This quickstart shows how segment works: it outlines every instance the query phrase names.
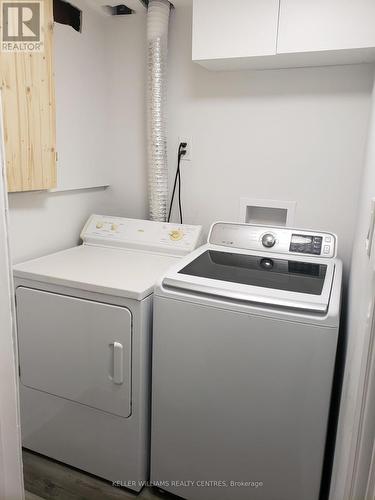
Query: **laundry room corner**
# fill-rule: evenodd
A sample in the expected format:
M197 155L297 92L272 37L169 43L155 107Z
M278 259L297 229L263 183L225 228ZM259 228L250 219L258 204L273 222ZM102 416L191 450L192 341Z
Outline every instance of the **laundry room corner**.
M187 1L172 11L170 40L169 91L168 97L169 163L172 173L176 159L176 151L179 136L192 137L193 159L184 163L182 172L186 219L193 223L200 221L208 232L212 218L239 221L240 197L260 199L296 201L295 225L301 227L318 227L329 230L334 227L340 238L341 254L347 276L352 248L361 177L364 162L374 69L371 65L361 65L252 71L210 72L191 61L192 13Z
M76 0L71 3L82 10L82 33L77 33L69 26L58 24L54 25L57 138L57 188L51 191L11 193L9 199L11 225L10 226L13 261L18 262L77 244L79 231L90 214L95 212L138 217L146 217L147 209L145 101L146 89L145 41L146 31L146 11L140 8L131 16L111 17L87 0Z
M0 167L0 500L374 500L375 488L375 65L375 0L5 0L0 1L1 132Z

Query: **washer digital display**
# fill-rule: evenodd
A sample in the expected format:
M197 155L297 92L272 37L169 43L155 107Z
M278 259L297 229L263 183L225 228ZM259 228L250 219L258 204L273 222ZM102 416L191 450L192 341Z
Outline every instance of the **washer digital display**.
M322 242L323 238L320 236L293 234L291 238L290 246L289 251L294 252L307 254L319 255L321 254Z
M296 235L292 235L291 243L294 244L301 244L299 245L307 244L311 244L313 241L313 237L311 236Z

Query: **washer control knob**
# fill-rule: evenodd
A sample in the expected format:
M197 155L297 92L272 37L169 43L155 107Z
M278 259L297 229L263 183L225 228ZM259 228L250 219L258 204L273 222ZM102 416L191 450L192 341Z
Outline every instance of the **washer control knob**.
M270 248L274 246L276 242L276 239L274 235L270 233L266 233L268 234L263 235L262 239L262 243L264 247Z
M97 229L101 229L103 227L103 223L101 222L97 222L96 227Z

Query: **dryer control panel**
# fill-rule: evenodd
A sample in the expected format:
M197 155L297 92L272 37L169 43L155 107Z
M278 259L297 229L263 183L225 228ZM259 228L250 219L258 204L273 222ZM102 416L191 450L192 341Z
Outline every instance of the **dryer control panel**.
M92 215L87 222L81 233L81 238L84 243L87 244L126 248L167 253L174 255L183 255L189 253L202 243L202 227L193 225L177 224L125 218L110 216L96 215Z
M335 235L331 233L302 230L279 227L263 226L244 224L218 222L212 225L208 240L209 243L223 246L258 251L263 251L282 254L299 254L308 255L316 257L333 258L337 256L337 239Z

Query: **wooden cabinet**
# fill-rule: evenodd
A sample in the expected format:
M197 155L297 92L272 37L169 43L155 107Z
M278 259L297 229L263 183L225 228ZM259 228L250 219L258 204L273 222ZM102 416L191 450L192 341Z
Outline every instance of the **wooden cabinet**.
M194 0L193 19L193 59L197 61L254 57L268 55L275 55L276 53L279 0L230 0Z
M193 0L193 60L210 70L265 69L357 63L375 61L375 0L234 0L230 2L226 0Z
M44 40L42 51L38 52L0 52L1 89L2 101L6 165L8 186L9 192L50 189L56 187L55 116L55 105L53 67L53 11L52 0L43 0L43 10L41 30L43 30Z

